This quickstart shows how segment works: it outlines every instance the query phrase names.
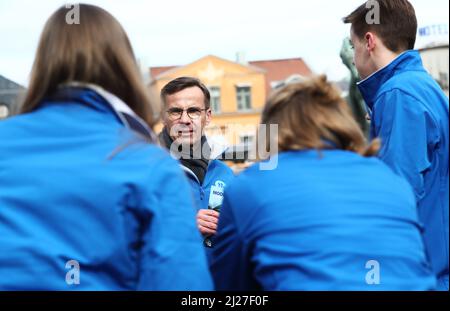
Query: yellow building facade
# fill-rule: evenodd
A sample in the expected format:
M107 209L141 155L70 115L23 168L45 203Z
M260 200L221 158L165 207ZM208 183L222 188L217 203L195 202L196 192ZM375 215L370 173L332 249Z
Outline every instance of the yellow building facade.
M260 121L261 112L266 100L265 71L258 67L236 63L210 55L185 66L172 68L162 72L153 78L151 86L158 95L167 83L176 78L183 76L189 76L198 78L210 89L211 97L212 121L206 130L208 138L216 139L229 146L250 143L255 140L256 129ZM163 127L160 123L156 128L157 132Z

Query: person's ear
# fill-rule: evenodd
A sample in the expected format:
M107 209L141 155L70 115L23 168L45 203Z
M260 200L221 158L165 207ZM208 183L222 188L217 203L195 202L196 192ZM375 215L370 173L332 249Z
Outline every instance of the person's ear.
M166 127L168 124L168 120L167 111L166 113L167 108L165 104L163 102L161 106L160 117L161 123Z
M370 53L369 54L373 53L374 50L376 46L376 36L371 32L367 32L364 38L366 46L366 50Z
M167 128L168 123L167 125L167 120L166 115L163 110L161 113L161 119L160 117L161 122L165 128L166 126Z
M207 126L209 125L211 121L212 113L211 109L210 107L207 111L206 109L206 120L205 125Z

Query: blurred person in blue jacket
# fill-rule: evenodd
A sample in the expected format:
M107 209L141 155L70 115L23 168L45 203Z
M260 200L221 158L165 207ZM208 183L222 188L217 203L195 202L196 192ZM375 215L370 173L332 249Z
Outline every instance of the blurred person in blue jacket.
M276 141L279 152L272 150L271 157L278 157L278 165L275 169L262 171L257 164L240 174L228 188L225 197L212 256L211 270L217 290L434 290L436 280L426 259L418 221L414 196L411 188L406 181L396 175L374 155L379 147L378 140L366 145L363 134L337 90L323 76L300 83L288 85L271 96L263 111L262 125L278 124L278 137L268 134L268 141Z
M414 50L417 30L417 21L414 8L407 0L379 0L378 14L381 22L377 24L377 12L373 11L376 7L364 4L344 18L344 22L351 24L351 37L355 52L354 61L362 79L359 83L359 88L366 103L371 120L371 138L381 138L379 157L399 175L405 178L413 188L417 203L419 220L424 227L423 236L428 258L438 279L438 289L447 290L449 289L449 157L449 101L437 83L424 69L419 52Z
M166 151L154 144L156 140L150 128L153 124L150 97L141 79L130 43L124 30L114 17L99 7L81 4L79 8L80 24L66 24L67 9L63 7L57 10L47 22L40 39L29 88L21 114L0 123L0 290L212 290L212 282L196 225L194 202L186 199L190 192L189 185L182 171Z
M163 129L159 136L160 143L170 151L174 158L178 159L190 183L197 210L197 226L204 239L204 243L208 258L214 245L214 240L225 188L234 177L232 170L218 158L226 151L218 146L211 146L205 135L205 128L211 121L212 114L210 104L210 93L207 87L199 80L193 77L180 77L171 81L162 88L161 93Z

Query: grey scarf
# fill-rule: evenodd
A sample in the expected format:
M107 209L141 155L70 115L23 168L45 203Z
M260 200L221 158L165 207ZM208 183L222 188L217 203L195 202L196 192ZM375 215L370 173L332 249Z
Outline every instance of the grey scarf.
M205 136L202 136L200 144L197 144L197 146L191 146L188 151L182 149L180 144L175 151L170 149L173 143L173 140L170 136L166 128L165 127L159 135L160 144L165 147L173 153L179 160L182 165L190 169L196 176L200 182L200 184L203 184L209 163L211 149L209 145ZM203 150L205 152L200 152Z

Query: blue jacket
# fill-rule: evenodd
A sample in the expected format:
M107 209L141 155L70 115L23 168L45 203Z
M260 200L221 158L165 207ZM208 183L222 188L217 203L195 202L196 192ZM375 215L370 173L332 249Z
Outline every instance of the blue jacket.
M233 172L226 164L221 161L216 159L212 159L209 164L205 178L202 185L194 173L189 168L182 166L183 170L184 170L189 181L197 210L212 208L210 209L221 208L225 190L228 185L235 177ZM206 238L203 242L208 260L210 259L212 247L214 249L215 240L215 236Z
M200 182L193 172L189 168L182 166L190 183L197 209L197 210L217 207L214 201L221 201L217 196L222 197L223 201L223 193L228 184L235 178L233 172L226 164L219 160L211 160L208 167L203 184L200 184Z
M80 88L64 88L54 97L45 101L36 111L0 121L0 290L209 290L213 288L199 234L195 224L195 209L192 201L186 199L190 191L186 178L169 154L157 146L148 143L140 136L124 125L108 101L93 90ZM79 275L79 286L75 282Z
M211 269L217 290L251 290L255 289L274 290L425 290L434 288L436 280L426 259L418 223L414 197L410 186L376 158L364 158L354 153L337 151L323 151L321 156L315 151L286 152L279 155L277 168L271 171L260 171L257 164L239 175L226 191L216 239L216 246L213 250Z
M426 249L434 271L438 278L438 289L449 290L448 278L449 274L449 167L449 101L438 85L428 73L424 70L419 52L415 51L408 51L402 54L386 67L371 76L359 84L359 88L372 115L371 132L372 137L379 137L382 142L382 146L379 157L386 163L398 174L406 179L413 187L418 206L419 219L424 227L423 237Z

